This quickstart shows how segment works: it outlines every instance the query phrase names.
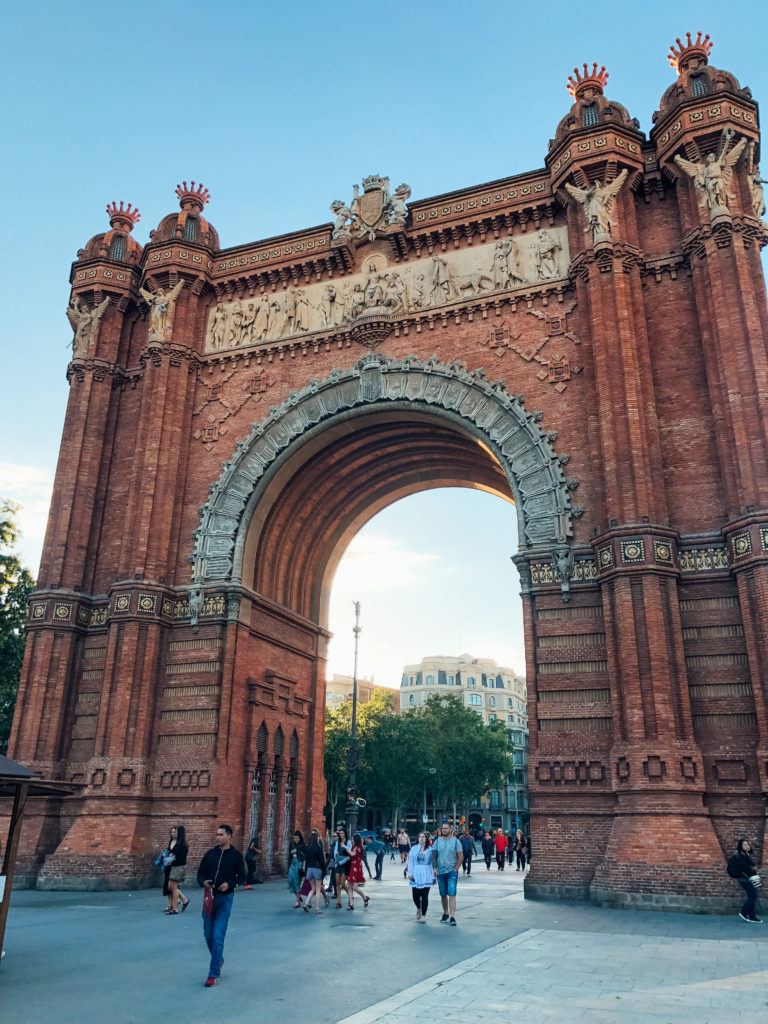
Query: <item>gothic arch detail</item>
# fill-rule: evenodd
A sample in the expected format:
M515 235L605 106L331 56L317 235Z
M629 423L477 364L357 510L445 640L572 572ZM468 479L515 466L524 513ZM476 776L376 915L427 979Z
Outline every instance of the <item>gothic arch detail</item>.
M258 483L313 429L358 408L368 412L397 406L430 410L463 426L489 446L504 469L518 509L521 547L527 550L551 550L568 542L573 532L573 521L582 511L571 503L571 493L577 482L566 479L562 470L569 457L556 454L552 446L557 433L544 431L538 426L543 414L525 410L523 396L508 394L503 382L488 382L482 370L467 372L462 363L441 364L436 358L392 360L378 354L369 354L349 369L332 371L324 380L314 380L271 411L265 419L254 425L248 438L239 443L217 482L209 487L210 498L201 511L201 524L196 532L193 581L201 585L239 580L243 538L250 516L245 514Z

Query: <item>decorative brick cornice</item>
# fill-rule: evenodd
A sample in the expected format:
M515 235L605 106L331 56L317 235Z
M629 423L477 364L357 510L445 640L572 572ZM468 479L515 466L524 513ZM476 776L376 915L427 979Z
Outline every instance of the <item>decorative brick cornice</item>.
M753 568L757 565L768 567L768 510L762 510L742 516L723 527L723 532L728 548L729 559L734 573Z
M118 387L123 383L126 374L124 369L115 363L95 358L84 358L76 357L68 365L66 373L67 380L72 383L73 379L79 383L84 382L86 376L91 376L96 382L110 380L112 387Z
M190 373L196 373L202 364L202 356L194 349L181 343L170 340L168 341L152 341L143 349L139 357L139 364L143 370L149 365L160 366L166 360L173 366L179 366L186 361Z
M610 273L617 271L627 274L637 267L642 269L644 265L643 254L638 248L625 242L605 240L587 248L574 257L569 267L569 275L572 279L579 278L587 281L595 269L601 273Z
M692 262L696 259L704 259L718 249L729 248L733 243L734 237L741 237L744 247L748 249L755 243L761 247L768 245L768 226L752 217L744 216L724 216L717 219L715 223L702 223L682 237L680 248L684 256Z
M724 127L731 126L751 138L758 139L757 114L756 105L745 98L730 91L724 91L689 99L684 101L667 115L661 118L649 134L656 149L658 160L668 175L675 181L680 174L672 161L672 156L679 151L684 142L701 135L719 135Z

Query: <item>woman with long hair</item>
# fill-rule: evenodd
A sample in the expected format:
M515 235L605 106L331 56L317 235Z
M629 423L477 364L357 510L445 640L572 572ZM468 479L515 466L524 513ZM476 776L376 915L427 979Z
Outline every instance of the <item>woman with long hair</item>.
M526 865L526 861L527 845L525 837L521 829L515 831L514 840L514 850L517 866L516 870L521 870L525 871Z
M340 826L336 830L335 839L331 846L330 854L332 869L334 876L335 896L337 909L341 909L341 891L347 891L347 876L350 863L350 852L347 833L345 828Z
M407 869L407 877L411 888L413 901L416 907L416 922L424 923L427 912L430 887L434 884L435 880L432 849L428 835L424 832L419 832L417 844L411 847L408 858Z
M288 851L289 865L287 879L287 886L294 896L293 910L302 907L301 899L299 893L302 883L302 871L305 855L305 845L303 835L297 828L292 837Z
M184 881L188 852L188 845L186 839L186 831L184 825L170 828L169 841L163 855L163 868L164 876L163 893L167 898L166 915L177 915L180 900L182 911L187 909L189 901L180 890L180 884Z
M323 891L323 880L326 869L326 858L317 830L313 829L310 834L310 838L305 850L305 863L306 879L309 883L310 891L303 906L304 912L309 912L313 896L316 901L315 912L322 915L321 900L328 901Z
M347 889L349 902L348 910L354 911L354 892L357 891L362 898L366 910L370 899L366 895L363 887L365 882L363 870L363 858L364 848L360 834L354 833L350 853L349 871L347 877Z

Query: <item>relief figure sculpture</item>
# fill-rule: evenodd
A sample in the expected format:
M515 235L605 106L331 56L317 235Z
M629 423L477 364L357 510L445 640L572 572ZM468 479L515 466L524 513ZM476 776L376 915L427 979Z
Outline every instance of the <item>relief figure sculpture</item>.
M593 243L611 240L612 230L615 220L612 212L615 199L629 174L625 167L612 182L605 184L595 181L593 185L585 189L566 183L565 188L584 208L587 224L584 233L591 234Z
M262 295L257 302L256 309L256 313L253 328L253 336L256 341L262 341L267 337L269 325L270 309L270 298L266 295Z
M748 178L750 195L754 216L761 220L766 211L765 195L763 185L768 184L767 180L761 178L759 168L755 162L754 158L755 150L755 143L751 141L749 149L749 159Z
M452 271L444 258L432 255L430 263L429 273L430 291L430 305L435 306L457 300L460 296L453 280Z
M733 148L729 149L734 133L732 129L727 128L723 130L717 154L709 153L703 162L696 162L685 159L678 154L674 156L675 163L691 177L696 188L699 205L702 210L709 210L710 218L728 213L729 200L736 198L729 191L734 167L748 141L744 136Z
M109 296L92 309L86 306L81 306L77 296L74 296L67 310L67 315L75 333L72 341L73 357L80 357L85 356L92 340L96 338L100 320L110 300Z
M558 277L560 272L558 254L562 248L559 242L545 228L539 234L534 250L537 272L540 279L546 280Z
M149 335L151 339L164 341L168 340L172 325L175 302L184 284L183 278L172 289L168 290L159 287L154 291L149 291L140 286L139 292L149 307L150 316Z
M242 303L239 299L235 304L232 311L232 317L229 334L228 343L229 347L235 347L241 344L243 339L243 332L242 328L243 322L243 308Z
M224 347L227 318L227 311L222 303L218 303L215 308L212 321L210 335L211 339L210 346L214 351Z
M497 242L495 246L491 269L493 285L496 290L508 290L516 285L524 283L524 276L521 266L519 249L515 241L511 239L502 239Z

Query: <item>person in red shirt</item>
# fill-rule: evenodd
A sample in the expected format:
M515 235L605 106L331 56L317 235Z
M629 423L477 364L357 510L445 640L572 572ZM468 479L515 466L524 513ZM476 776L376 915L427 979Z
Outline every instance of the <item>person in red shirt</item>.
M505 866L505 857L507 848L509 844L506 836L501 828L498 827L494 842L497 866L499 870L503 871Z

